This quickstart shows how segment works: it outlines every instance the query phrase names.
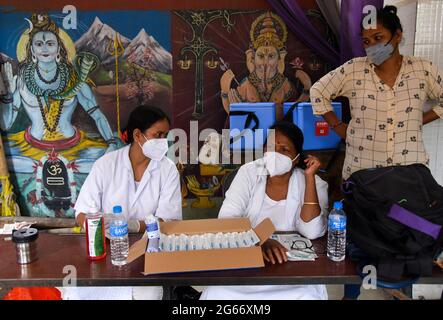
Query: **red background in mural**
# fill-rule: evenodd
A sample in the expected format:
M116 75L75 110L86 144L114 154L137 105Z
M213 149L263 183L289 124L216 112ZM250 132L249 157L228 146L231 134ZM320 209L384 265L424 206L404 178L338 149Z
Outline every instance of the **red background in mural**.
M239 82L248 75L245 53L249 46L250 40L249 36L251 25L258 16L265 12L263 9L257 10L250 9L241 11L251 11L251 13L232 15L231 19L235 24L230 34L223 25L223 19L215 20L209 24L204 33L204 39L218 50L218 54L208 53L204 58L204 62L214 59L218 61L219 56L228 62L236 77ZM183 59L179 52L185 43L184 39L192 39L192 28L180 17L173 13L172 20L173 65L173 90L174 126L189 131L189 121L193 120L192 113L194 108L195 76L195 57L187 52L187 58L194 61L189 70L183 70L178 67L178 60ZM210 128L221 130L225 125L227 115L223 108L220 96L220 79L224 71L219 68L211 69L204 65L204 115L199 121L199 129ZM287 50L285 75L297 88L297 80L294 76L294 70L288 63L298 56L305 62L303 70L309 74L313 83L325 73L323 61L316 57L310 49L300 41L288 29L288 37L286 42ZM322 67L316 71L310 70L307 63L312 62L314 56L319 61ZM318 9L314 1L303 1L305 10ZM324 28L319 21L311 17L311 20L322 33ZM297 93L292 98L296 101L302 87L298 87Z

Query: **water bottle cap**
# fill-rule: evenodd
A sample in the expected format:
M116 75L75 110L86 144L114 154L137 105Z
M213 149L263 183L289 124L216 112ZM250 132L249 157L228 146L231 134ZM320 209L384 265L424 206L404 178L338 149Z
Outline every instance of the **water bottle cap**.
M100 210L99 206L94 202L93 201L90 205L90 213L95 214L99 212Z
M339 201L335 202L334 201L333 208L333 209L342 210L343 208L343 203Z
M114 206L113 208L113 212L114 214L118 214L122 213L122 207L120 206Z

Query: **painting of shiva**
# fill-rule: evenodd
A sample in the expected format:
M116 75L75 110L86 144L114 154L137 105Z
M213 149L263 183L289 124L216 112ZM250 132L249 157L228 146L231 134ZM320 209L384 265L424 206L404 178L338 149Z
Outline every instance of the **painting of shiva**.
M79 183L89 171L94 161L106 152L115 150L120 142L114 135L108 122L98 105L91 88L93 84L89 76L100 63L96 55L86 52L76 53L75 45L69 35L53 21L47 13L33 13L27 21L30 26L20 34L16 50L18 64L14 69L10 61L3 61L1 71L6 94L1 96L0 107L0 127L6 133L4 140L10 171L14 172L16 185L20 185L22 200L31 215L39 216L72 217ZM73 124L72 119L74 112L80 106L95 123L99 135L91 136ZM23 130L17 131L11 130L20 115L27 118L28 125Z

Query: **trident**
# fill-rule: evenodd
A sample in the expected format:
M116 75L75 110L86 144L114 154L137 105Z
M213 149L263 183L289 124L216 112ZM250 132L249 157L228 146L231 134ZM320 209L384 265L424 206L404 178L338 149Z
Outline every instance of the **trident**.
M107 52L115 57L115 69L116 91L117 114L117 127L119 137L121 135L120 116L120 107L119 92L118 63L119 57L123 55L125 50L121 42L120 34L116 32L114 36L114 39L109 41L107 49Z

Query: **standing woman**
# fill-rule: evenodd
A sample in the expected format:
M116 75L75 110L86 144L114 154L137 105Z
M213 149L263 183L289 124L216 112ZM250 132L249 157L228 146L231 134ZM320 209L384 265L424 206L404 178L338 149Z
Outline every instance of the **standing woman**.
M314 113L323 117L339 136L346 140L346 152L343 170L343 179L348 179L353 172L363 169L397 165L407 165L417 163L428 164L428 158L422 139L422 126L443 116L443 91L442 74L432 62L418 57L400 55L399 46L402 39L402 27L394 6L387 6L377 11L377 29L364 28L362 23L362 40L367 56L352 59L326 75L313 85L310 91ZM347 96L350 102L351 118L349 124L342 123L333 111L330 101L338 96ZM426 100L438 100L436 105L425 113L423 109Z
M174 163L165 156L168 149L168 143L166 137L170 127L170 121L164 112L157 108L148 106L139 106L131 112L126 130L129 145L123 148L105 155L96 161L92 169L84 183L75 206L77 223L83 227L86 215L94 204L100 208L100 212L113 213L113 207L117 205L121 206L127 219L130 232L145 232L145 226L144 220L148 215L153 214L161 220L173 220L182 219L181 197L179 175ZM70 288L63 295L63 299L131 299L135 296L140 295L146 299L162 299L162 287L143 287L139 288L123 287L115 287L112 288Z
M302 149L304 138L301 130L291 122L278 122L270 128L275 130L275 139L268 139L267 150L263 158L246 164L241 167L233 180L219 213L219 218L232 218L245 217L249 219L253 227L257 226L260 222L267 218L271 219L277 231L297 231L306 238L315 239L324 235L326 228L326 219L328 204L327 183L315 175L320 167L320 161L314 157L303 158ZM327 293L324 285L270 285L268 286L211 286L206 288L202 294L201 299L212 300L218 299L229 300L247 300L251 299L264 300L318 300L327 299ZM277 241L269 238L262 246L263 256L266 261L273 264L277 263L281 264L287 262L286 248Z

